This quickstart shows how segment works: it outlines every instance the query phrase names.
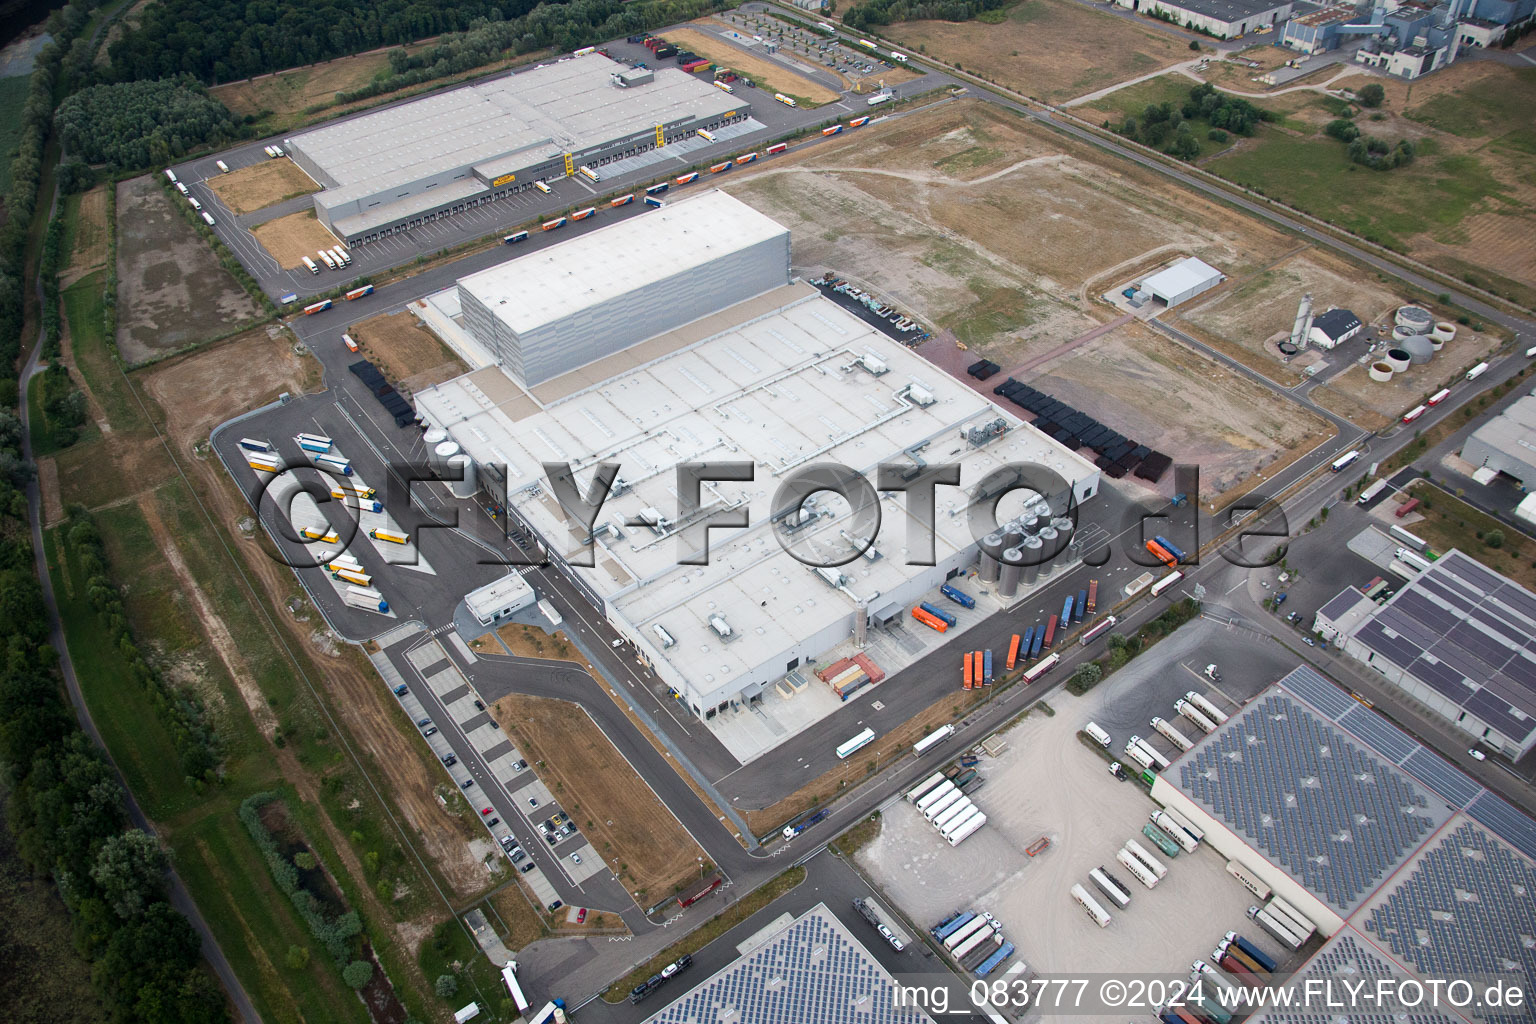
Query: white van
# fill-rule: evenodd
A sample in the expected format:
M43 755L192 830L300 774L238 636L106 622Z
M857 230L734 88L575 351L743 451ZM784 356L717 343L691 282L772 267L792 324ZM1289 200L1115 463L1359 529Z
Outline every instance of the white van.
M201 203L194 197L188 196L189 202L194 210L201 211L202 207Z
M211 227L216 225L215 220L211 214L205 211L201 215L206 224Z

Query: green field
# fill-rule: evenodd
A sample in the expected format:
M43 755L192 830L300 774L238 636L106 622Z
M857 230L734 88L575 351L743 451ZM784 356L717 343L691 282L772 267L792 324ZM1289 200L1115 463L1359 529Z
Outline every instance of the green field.
M1504 76L1485 78L1468 84L1455 92L1443 93L1411 108L1407 115L1411 119L1448 133L1467 138L1497 138L1514 132L1523 135L1528 146L1532 138L1532 108L1536 101L1536 67L1512 70L1513 82Z
M1474 206L1488 199L1502 199L1505 191L1475 156L1438 154L1427 141L1413 164L1390 171L1375 171L1350 162L1344 145L1323 135L1300 138L1264 127L1257 146L1213 160L1208 168L1233 181L1303 209L1378 243L1404 250L1411 235L1454 229Z
M29 89L30 76L0 77L0 198L8 192L11 184L11 162L15 155L20 135L21 111Z

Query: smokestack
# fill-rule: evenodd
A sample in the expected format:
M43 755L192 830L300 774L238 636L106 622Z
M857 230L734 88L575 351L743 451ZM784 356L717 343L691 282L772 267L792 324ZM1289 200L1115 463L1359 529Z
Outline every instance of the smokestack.
M1300 302L1290 339L1291 343L1299 348L1307 345L1313 318L1312 313L1312 297L1311 293L1306 293Z

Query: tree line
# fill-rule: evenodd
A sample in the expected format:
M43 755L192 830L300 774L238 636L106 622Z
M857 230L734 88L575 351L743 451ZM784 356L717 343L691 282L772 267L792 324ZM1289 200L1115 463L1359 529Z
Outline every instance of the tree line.
M228 1020L225 997L201 965L199 935L166 898L166 856L153 836L128 826L125 798L119 779L98 748L84 735L64 698L57 656L49 641L49 625L33 561L24 490L33 468L20 457L21 426L12 408L0 409L0 631L0 762L11 784L6 823L15 837L17 854L34 873L51 879L68 910L75 949L92 964L92 984L119 1024L220 1024Z
M546 48L569 51L614 38L641 33L670 24L687 21L730 6L728 0L572 0L558 5L542 4L526 14L511 19L479 22L468 30L443 37L432 46L412 54L400 48L389 53L390 72L353 91L337 93L336 101L346 103L481 67L511 55L518 55Z
M206 144L227 142L240 137L242 129L238 120L189 74L153 81L93 85L73 94L60 104L53 120L68 153L91 164L105 164L113 170L163 166Z
M867 0L850 8L843 14L843 24L850 29L857 31L865 28L915 20L940 20L954 22L968 21L985 12L1002 8L1015 0Z

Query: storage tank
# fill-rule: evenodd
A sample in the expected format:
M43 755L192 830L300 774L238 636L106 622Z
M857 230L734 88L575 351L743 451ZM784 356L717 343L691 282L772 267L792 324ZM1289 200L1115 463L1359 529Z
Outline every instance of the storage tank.
M1437 349L1441 345L1454 339L1457 329L1455 325L1449 322L1437 322L1430 333L1431 340L1436 343Z
M979 560L979 577L983 583L996 583L999 578L1000 567L998 559L1002 549L1002 541L1001 534L988 534L980 543Z
M1394 323L1399 326L1412 328L1414 333L1426 334L1430 332L1434 323L1433 318L1429 311L1420 306L1412 305L1406 305L1398 308L1394 317Z
M1392 343L1396 345L1407 339L1418 335L1418 333L1413 327L1398 325L1393 327L1392 332Z
M1390 381L1394 373L1393 367L1382 361L1373 362L1368 371L1368 375L1372 381L1385 382Z
M1414 335L1402 340L1395 348L1399 348L1408 353L1411 364L1417 365L1427 363L1432 359L1436 350L1436 346L1429 335Z
M1022 581L1025 587L1032 586L1038 578L1043 550L1043 544L1037 536L1026 536L1020 548L1023 561L1023 575Z
M467 455L459 453L451 456L446 463L446 474L450 491L456 498L471 498L478 490L477 474L473 460ZM461 479L452 479L456 476L461 476Z
M1052 526L1044 526L1039 532L1036 538L1041 545L1040 559L1041 559L1036 580L1043 580L1049 578L1054 570L1054 558L1060 547L1060 540L1057 532Z
M450 439L449 435L447 431L437 427L429 427L424 433L422 438L425 450L430 453L439 444Z
M1027 534L1033 534L1037 533L1041 525L1040 518L1036 515L1029 515L1022 518L1022 523L1023 531Z
M1386 352L1382 360L1396 372L1406 371L1411 364L1411 356L1405 349L1393 347Z
M445 469L449 459L460 452L459 445L451 440L446 440L429 449L429 464L434 470L441 471Z
M1006 549L1003 553L998 591L1001 596L1012 599L1016 595L1022 576L1023 568L1022 563L1023 553L1018 547Z

